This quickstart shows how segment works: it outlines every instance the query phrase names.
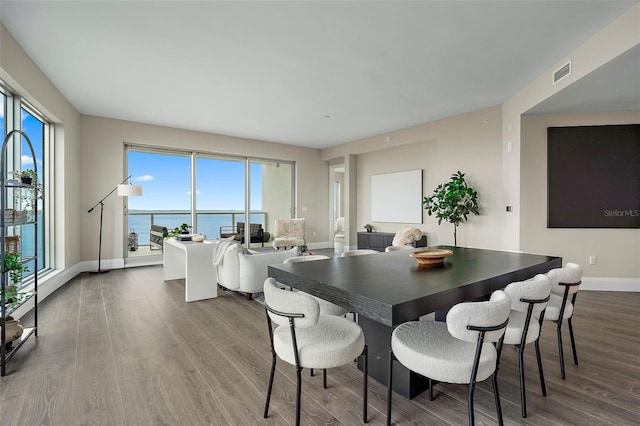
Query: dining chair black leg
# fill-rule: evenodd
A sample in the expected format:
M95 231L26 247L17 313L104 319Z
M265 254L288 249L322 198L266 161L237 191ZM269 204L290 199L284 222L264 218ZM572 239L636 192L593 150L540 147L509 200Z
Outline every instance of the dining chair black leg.
M541 390L543 396L547 395L546 391L546 387L544 377L543 369L541 359L541 354L539 344L539 338L535 343L535 348L536 354L539 373L540 378Z
M497 369L492 376L492 382L495 402L497 415L498 417L499 426L503 426L503 418L501 409L501 405L498 388L497 377Z
M296 403L296 420L295 425L298 426L300 425L301 399L301 374L302 368L298 367L296 369L297 380Z
M522 418L526 418L526 401L525 388L524 363L524 344L518 346L519 371L520 381L520 387L521 409Z
M473 398L475 386L475 380L472 380L470 384L469 382L468 389L468 408L469 426L474 426L474 405Z
M326 369L323 369L323 388L326 389L327 389L327 373Z
M391 418L392 396L392 390L393 368L393 363L394 357L393 352L390 348L389 355L389 360L388 379L387 392L388 390L387 399L387 426L391 426Z
M578 365L578 361L576 347L574 336L574 334L572 324L572 318L568 318L568 324L570 335L570 337L572 348L574 360L575 365Z
M428 378L428 387L429 401L433 401L434 400L433 393L433 380L430 378Z
M312 367L310 370L310 376L313 377L314 375L314 370Z
M264 418L268 418L268 411L272 389L276 364L276 354L272 352L272 364L269 381L267 394L264 411Z
M366 423L368 422L367 408L368 402L367 396L368 384L368 349L366 344L363 351L364 358L363 373L363 422Z
M562 323L563 322L559 321L557 323L557 333L559 352L559 356L561 372L561 378L564 380L566 376L565 375L564 359L562 341L561 329Z

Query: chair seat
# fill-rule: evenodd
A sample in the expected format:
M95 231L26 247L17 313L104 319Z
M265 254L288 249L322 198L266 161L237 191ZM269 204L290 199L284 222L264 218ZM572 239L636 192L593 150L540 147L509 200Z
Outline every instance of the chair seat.
M563 297L552 293L545 312L544 319L549 320L555 321L559 319L560 310L562 303ZM564 319L572 318L571 317L573 313L573 304L569 301L566 302L563 318Z
M351 362L360 356L364 349L365 339L361 328L354 322L341 317L325 315L321 315L313 328L296 328L296 339L298 347L300 367L321 369L337 367ZM275 329L273 337L275 351L282 360L295 366L295 358L293 350L291 331L288 326L280 326Z
M526 313L517 311L510 311L509 320L506 330L503 343L515 345L520 344L526 318ZM539 336L540 330L539 321L535 318L531 318L526 338L525 343L530 343L535 341Z
M476 344L455 338L449 332L445 323L441 322L422 321L420 322L415 321L402 324L394 330L391 343L393 352L397 359L407 368L431 379L450 383L465 384L469 383L476 348ZM495 347L490 343L485 343L483 347L476 380L481 381L486 379L492 375L495 369L497 354Z

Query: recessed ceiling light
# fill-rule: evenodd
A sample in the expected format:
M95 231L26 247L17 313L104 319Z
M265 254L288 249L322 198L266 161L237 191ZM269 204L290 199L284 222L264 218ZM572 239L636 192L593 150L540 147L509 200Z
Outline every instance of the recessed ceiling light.
M324 114L323 118L327 119L331 118L331 115L329 114Z

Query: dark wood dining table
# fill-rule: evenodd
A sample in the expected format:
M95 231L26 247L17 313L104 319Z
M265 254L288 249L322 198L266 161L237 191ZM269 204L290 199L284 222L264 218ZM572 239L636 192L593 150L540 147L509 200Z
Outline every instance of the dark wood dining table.
M364 331L369 357L369 376L386 385L388 376L389 351L392 332L395 326L433 312L445 310L458 303L483 298L515 281L520 281L562 266L562 257L503 251L445 246L431 248L450 249L454 255L445 258L443 264L431 266L419 266L409 250L379 253L361 256L340 257L319 261L269 265L269 276L274 277L277 281L345 307L358 314L358 322ZM427 379L406 369L398 363L394 364L394 390L405 397L412 398L427 388Z

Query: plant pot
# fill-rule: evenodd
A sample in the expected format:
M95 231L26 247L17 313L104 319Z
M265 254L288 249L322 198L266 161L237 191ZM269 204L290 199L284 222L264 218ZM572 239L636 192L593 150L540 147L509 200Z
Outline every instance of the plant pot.
M21 177L21 181L22 183L27 185L31 185L33 181L31 177Z
M23 328L19 320L8 319L12 317L9 317L4 321L5 325L5 348L10 349L13 341L18 339L22 336L23 332Z

